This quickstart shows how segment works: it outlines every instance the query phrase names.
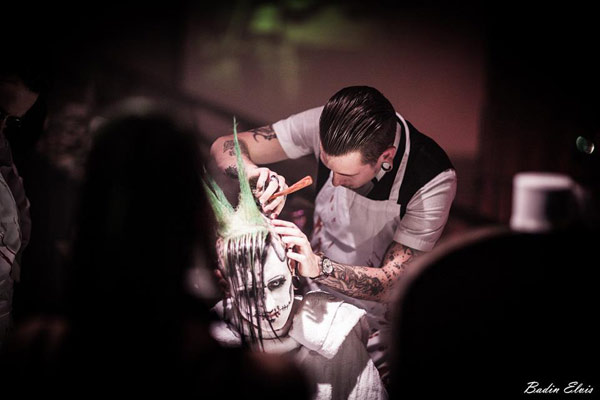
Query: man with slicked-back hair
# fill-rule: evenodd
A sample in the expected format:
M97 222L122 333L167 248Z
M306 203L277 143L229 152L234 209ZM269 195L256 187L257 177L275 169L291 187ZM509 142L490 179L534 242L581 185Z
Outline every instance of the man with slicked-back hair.
M444 150L397 113L387 98L375 88L364 86L353 86L341 89L330 98L324 106L304 111L266 126L239 134L248 176L257 178L256 195L265 213L271 216L278 232L288 247L288 257L297 261L299 274L307 278L310 285L332 293L366 310L372 331L368 349L385 380L387 351L388 305L395 283L400 280L415 257L432 249L442 233L456 192L456 172ZM261 165L304 156L313 153L318 163L314 223L311 240L293 223L277 219L285 202L284 195L268 201L271 195L287 186L283 177ZM211 153L219 169L229 174L236 175L232 136L222 136L213 143Z

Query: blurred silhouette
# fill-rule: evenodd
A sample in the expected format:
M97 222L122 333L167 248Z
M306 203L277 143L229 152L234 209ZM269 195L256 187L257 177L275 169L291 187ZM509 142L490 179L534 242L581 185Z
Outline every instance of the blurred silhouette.
M65 301L64 293L69 250L72 246L73 231L76 220L77 202L81 184L85 160L91 144L90 125L95 113L94 88L92 81L63 68L60 75L70 73L69 78L61 77L55 71L44 103L46 110L46 120L42 135L29 146L21 146L19 170L25 182L28 197L31 203L31 215L34 225L27 251L23 254L21 278L15 288L14 311L15 321L36 313L64 313Z
M26 196L22 179L18 171L15 156L21 152L13 153L13 146L17 144L17 151L21 142L27 142L32 130L25 129L27 119L38 99L43 80L38 73L33 59L19 52L12 52L12 45L5 49L10 56L0 62L0 256L0 348L12 324L13 283L19 281L21 257L29 241L31 230L31 221L29 213L29 201Z
M584 390L593 387L596 393L599 385L596 362L600 354L600 330L595 320L600 299L598 265L593 249L600 243L599 227L590 225L583 214L576 212L587 208L577 207L576 184L565 175L533 173L516 175L514 180L513 209L510 228L492 227L478 231L440 247L417 264L414 272L399 291L393 340L395 345L390 394L392 398L432 398L439 395L464 398L531 398L527 392L530 382L537 388L559 388L560 393L573 382Z
M0 372L16 394L59 394L66 397L106 397L118 393L128 395L187 395L197 398L234 398L242 393L264 397L281 396L288 390L294 390L294 398L306 398L302 379L296 379L297 370L283 359L250 354L237 349L224 349L209 336L208 327L212 319L208 309L208 302L195 294L188 279L191 269L204 269L214 260L208 236L206 205L198 173L201 163L197 141L186 116L181 116L172 108L142 99L133 99L116 106L99 126L86 166L67 294L68 304L64 319L42 315L22 322L9 342L3 356Z

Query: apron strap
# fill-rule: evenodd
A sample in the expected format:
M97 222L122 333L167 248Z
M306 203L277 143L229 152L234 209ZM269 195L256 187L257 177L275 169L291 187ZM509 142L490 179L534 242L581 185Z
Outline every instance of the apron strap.
M318 195L318 194L325 184L330 176L331 170L326 167L321 160L319 156L318 157L318 165L317 176L316 189L315 194Z

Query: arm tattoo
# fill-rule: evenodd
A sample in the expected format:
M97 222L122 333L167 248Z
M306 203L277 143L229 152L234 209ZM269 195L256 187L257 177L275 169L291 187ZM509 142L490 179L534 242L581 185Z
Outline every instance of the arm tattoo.
M334 272L328 277L323 277L315 278L315 281L323 284L351 297L359 299L372 300L378 301L385 300L392 292L394 285L406 272L407 266L422 252L403 245L399 243L393 242L390 246L387 251L381 268L375 268L363 266L354 266L342 264L332 261Z
M328 277L317 278L316 281L324 284L349 296L361 299L368 299L372 300L378 298L384 290L384 285L378 277L369 276L365 271L368 267L349 266L332 261L334 272Z
M223 147L223 153L229 152L230 157L231 156L235 156L235 151L234 146L235 148L234 140L228 140L224 142ZM250 158L250 156L247 144L242 140L239 140L240 150L242 155L247 156L245 157Z
M276 135L272 127L272 125L262 127L253 129L248 132L253 132L253 136L254 140L258 142L258 140L257 136L260 136L269 141L275 139Z
M386 265L389 264L393 266L398 269L404 271L407 266L419 255L424 252L403 245L399 243L394 242L389 246L385 257Z
M408 247L394 241L388 248L382 269L386 276L387 280L387 284L390 288L407 272L407 268L417 256L424 252Z

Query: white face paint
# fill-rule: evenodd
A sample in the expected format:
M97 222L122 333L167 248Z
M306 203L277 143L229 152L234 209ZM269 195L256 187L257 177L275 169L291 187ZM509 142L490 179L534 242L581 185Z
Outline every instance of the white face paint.
M249 305L243 295L244 286L240 283L237 293L234 293L234 301L243 319L250 322L255 326L259 326L265 336L269 336L269 332L281 330L286 324L290 316L294 297L291 272L288 267L284 248L277 236L272 235L273 239L271 244L268 248L262 279L264 287L263 293L258 292L257 296L264 295L264 304L259 298L254 301L251 297ZM247 282L251 293L252 277L248 270ZM255 279L261 279L259 270ZM242 278L238 274L238 279Z

